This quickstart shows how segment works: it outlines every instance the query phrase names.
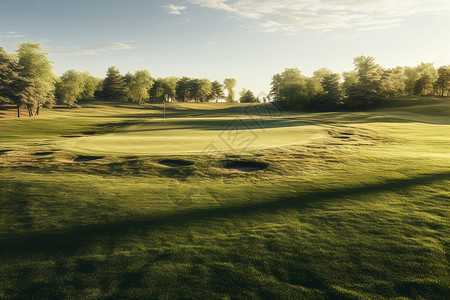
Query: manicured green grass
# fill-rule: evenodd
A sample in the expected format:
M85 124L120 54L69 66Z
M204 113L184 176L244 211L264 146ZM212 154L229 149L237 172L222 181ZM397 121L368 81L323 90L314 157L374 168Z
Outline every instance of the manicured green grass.
M158 105L139 106L95 103L81 109L44 111L40 119L0 119L0 298L110 298L201 298L205 299L252 298L314 298L375 299L379 298L446 299L450 292L449 259L450 235L450 100L438 98L397 99L382 109L364 112L318 113L284 113L242 105L216 104L168 104L167 120L161 119L162 107ZM268 169L248 173L224 168L228 161L247 161L267 163ZM193 162L190 166L171 168L158 163L168 158ZM73 161L81 155L97 157L90 161ZM174 142L163 144L165 133Z

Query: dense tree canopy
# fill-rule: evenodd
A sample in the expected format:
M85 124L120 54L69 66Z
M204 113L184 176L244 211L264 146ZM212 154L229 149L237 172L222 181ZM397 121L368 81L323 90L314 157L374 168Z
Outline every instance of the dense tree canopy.
M68 70L62 75L56 85L56 96L60 103L69 107L75 106L75 102L79 99L82 94L84 90L85 82L85 78L82 73L78 72L74 70Z
M239 99L240 103L252 103L257 102L257 99L252 91L247 89L243 89L240 94L240 98Z
M398 67L386 69L375 63L374 57L360 56L354 59L354 70L342 73L342 82L339 75L325 68L317 70L310 78L303 76L299 69L286 69L283 73L274 75L272 79L271 95L275 101L286 109L300 109L329 110L341 108L364 109L375 106L390 98L408 95L416 95L420 96L431 95L448 95L450 87L450 66L442 66L437 71L432 63L422 63L415 67Z
M120 71L113 66L108 69L106 77L103 82L103 93L107 100L118 101L127 101L127 90L125 78L120 73Z
M308 107L315 110L324 111L329 110L334 108L341 103L342 97L342 93L340 81L340 75L336 73L326 73L323 77L320 82L320 92L312 96L311 101Z
M33 104L28 101L32 100L27 95L32 92L33 87L31 81L28 80L20 75L23 68L19 65L17 57L6 52L3 47L0 47L0 102L11 103L16 104L18 111L18 117L20 117L20 106Z
M147 70L140 70L142 71L137 71L132 75L131 75L128 83L127 84L128 96L133 102L137 102L141 105L149 100L149 91L154 83L153 79L150 74Z
M220 100L218 99L223 99L225 98L224 87L221 83L217 81L213 81L212 84L212 93L211 97L216 100L217 103Z
M271 94L274 100L284 107L290 109L299 109L303 108L308 101L307 88L306 82L306 77L301 74L300 70L293 68L286 69L283 73L274 75L272 79L272 85Z
M90 100L94 99L96 97L96 93L100 92L102 89L102 79L91 76L89 72L83 72L82 74L84 81L84 87L83 91L80 96L81 99Z
M226 78L224 81L224 86L228 93L226 100L228 102L234 102L235 98L235 94L234 89L235 88L237 83L236 79L232 78Z
M31 108L36 107L36 114L39 114L39 109L41 105L48 107L54 106L54 96L56 77L53 71L53 63L48 58L48 53L42 51L42 48L40 44L25 43L21 43L17 51L19 60L18 61L22 67L20 75L32 82L32 88L28 89L27 93L28 97L27 105L30 115L32 115Z
M438 77L435 83L435 89L441 96L448 95L450 87L450 65L448 66L441 66L438 70Z

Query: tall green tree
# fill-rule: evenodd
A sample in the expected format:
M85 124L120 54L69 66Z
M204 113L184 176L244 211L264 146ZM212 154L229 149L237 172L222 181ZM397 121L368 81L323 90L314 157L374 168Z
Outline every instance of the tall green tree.
M11 103L15 104L17 108L17 116L20 117L20 109L23 105L27 105L30 100L29 93L33 91L33 87L31 81L28 80L20 75L22 68L19 64L16 56L11 54L7 53L3 47L0 47L0 102Z
M330 69L324 68L320 68L322 69L317 70L314 72L312 77L307 79L307 87L308 95L311 97L322 93L323 91L322 85L322 81L324 77L333 73Z
M81 73L74 70L68 70L62 75L56 85L56 95L61 104L65 105L68 107L74 107L76 102L80 97L84 90L85 82L85 78Z
M226 78L224 81L224 86L228 93L226 99L226 101L230 103L234 102L235 98L235 93L234 89L235 89L237 83L236 79L232 78Z
M128 87L128 96L131 100L140 104L141 105L149 99L149 91L153 85L154 81L150 74L147 70L142 70L140 71L136 71L132 76L131 74L130 79L127 85Z
M414 90L414 95L420 95L418 96L430 94L429 93L433 90L433 83L432 79L430 75L425 73L415 82L413 92Z
M405 70L405 74L408 78L406 82L406 89L409 94L420 95L428 95L434 93L434 88L433 83L438 79L438 75L433 63L422 63L417 66L413 68L408 68Z
M126 84L124 76L121 75L119 70L113 66L108 69L106 77L103 82L103 93L107 100L118 101L127 101L127 91Z
M149 92L149 94L151 101L156 102L163 102L165 101L164 92L164 79L162 78L159 78L155 79L153 84Z
M212 98L212 84L210 80L208 79L198 79L196 82L197 86L196 91L197 92L193 95L195 100L199 102L207 102L211 100Z
M340 81L340 75L336 73L332 73L325 75L321 81L321 92L312 96L311 102L309 107L315 110L326 111L335 109L340 103L342 98L342 93Z
M164 92L165 101L167 102L176 100L176 88L177 84L180 79L176 77L167 77L162 80L162 84Z
M349 95L349 91L352 86L357 83L357 77L358 75L356 71L353 70L348 72L343 72L342 75L343 81L342 86L342 90L344 95L347 96Z
M441 66L438 70L438 77L436 81L435 82L435 88L441 96L444 96L446 92L448 95L448 92L450 88L450 65L448 66Z
M348 96L345 101L349 107L358 108L366 108L378 103L385 98L385 96L382 91L381 85L381 81L384 70L379 65L374 62L374 58L369 56L359 56L354 59L355 71L357 74L357 81L350 86L347 91Z
M418 68L416 67L405 67L404 72L405 80L404 78L405 88L405 93L408 95L413 95L414 93L414 88L416 81L420 78L420 74Z
M387 97L397 97L407 95L406 88L406 82L407 78L405 75L405 68L401 67L397 67L392 69L385 69L382 74L381 79L381 83L380 88L382 93Z
M32 82L33 88L29 90L28 94L29 98L27 106L32 115L31 108L36 107L36 115L38 115L41 106L52 107L54 103L54 94L56 78L53 69L53 62L48 59L48 53L42 51L42 48L40 44L34 44L27 42L29 43L21 43L17 51L19 59L19 64L23 67L20 75Z
M91 76L89 72L86 71L81 74L83 76L84 80L84 86L83 91L80 96L80 99L89 100L93 99L95 98L95 94L96 92L101 90L102 88L101 84L102 80L102 79Z
M292 109L297 110L302 108L309 103L310 98L307 91L307 81L305 77L301 73L301 71L295 68L287 68L283 73L279 74L275 74L272 79L271 95L276 103L287 109Z
M177 87L177 84L180 79L176 77L169 77L165 78L159 78L155 80L153 85L150 91L150 97L152 101L159 102L166 102L175 101L177 97L176 91ZM183 101L185 100L180 100Z
M240 103L252 103L257 102L257 99L252 91L247 89L243 89L240 94L240 99L239 97Z
M187 102L191 100L191 85L192 87L191 81L193 80L187 77L183 77L177 82L176 91L176 96L177 100L183 102Z
M220 100L218 99L223 99L225 98L224 87L219 81L213 81L212 84L212 98L216 100L217 103Z

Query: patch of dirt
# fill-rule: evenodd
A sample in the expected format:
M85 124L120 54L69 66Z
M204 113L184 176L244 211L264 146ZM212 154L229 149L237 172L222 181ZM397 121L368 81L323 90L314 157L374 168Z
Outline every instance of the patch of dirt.
M80 155L72 161L77 162L85 162L97 160L104 158L103 156L88 156Z
M183 160L179 160L168 159L160 161L159 160L159 164L170 167L174 168L179 167L190 166L194 164L194 163L189 161Z
M253 172L262 170L266 169L269 165L269 164L263 162L249 161L229 161L224 163L224 168L232 170L237 170L243 172Z

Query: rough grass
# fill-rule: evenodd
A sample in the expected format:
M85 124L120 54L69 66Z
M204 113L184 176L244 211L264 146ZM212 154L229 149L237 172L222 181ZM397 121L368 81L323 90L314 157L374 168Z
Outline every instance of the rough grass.
M450 226L450 144L449 101L438 98L398 99L383 109L367 112L266 115L266 120L314 123L322 129L323 136L301 144L273 148L263 144L247 150L177 156L160 154L103 153L101 159L76 162L76 157L97 155L63 146L69 135L84 136L87 131L94 137L117 133L160 117L160 107L153 105L143 107L112 104L93 104L81 109L45 111L39 119L0 119L0 290L0 298L111 298L201 298L205 299L242 298L338 298L351 299L376 298L446 299L450 292L449 266ZM216 116L231 120L248 116L248 107L222 104L177 104L167 110L172 118L189 117L201 128L200 119ZM265 170L249 173L223 168L226 161L260 162L269 165ZM195 164L173 168L158 164L165 159L186 160Z

